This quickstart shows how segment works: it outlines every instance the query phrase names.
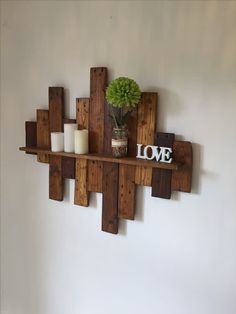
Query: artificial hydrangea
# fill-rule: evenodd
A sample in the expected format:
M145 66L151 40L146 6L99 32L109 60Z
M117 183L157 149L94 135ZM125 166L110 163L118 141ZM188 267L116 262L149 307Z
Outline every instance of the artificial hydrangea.
M108 87L106 91L106 98L108 102L111 106L120 108L127 107L136 107L136 106L139 102L140 101L141 93L140 89L137 83L133 80L126 77L119 77L111 82Z

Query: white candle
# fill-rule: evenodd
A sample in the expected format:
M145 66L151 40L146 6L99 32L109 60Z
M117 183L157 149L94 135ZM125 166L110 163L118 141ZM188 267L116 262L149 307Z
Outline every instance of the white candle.
M64 147L64 133L60 132L52 132L51 135L51 151L55 152L59 152L63 151Z
M77 130L77 124L64 124L64 151L67 152L74 152L74 131Z
M78 130L74 131L75 145L75 153L80 154L87 154L88 152L88 130L84 130L86 129L82 130Z

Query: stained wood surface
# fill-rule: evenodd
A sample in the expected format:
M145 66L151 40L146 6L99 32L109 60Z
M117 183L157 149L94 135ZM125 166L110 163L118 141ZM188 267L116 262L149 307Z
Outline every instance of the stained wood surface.
M62 176L62 157L58 156L55 156L51 155L50 158L49 177L49 198L53 200L62 201L63 199L63 192L64 184Z
M105 96L105 92L107 85L107 68L100 67L102 68L90 68L90 94L89 117L89 153L103 153L104 143L104 124ZM103 165L100 161L96 161L92 162L88 161L88 187L89 191L98 192L102 192L102 171Z
M77 119L68 118L64 118L63 120L63 124L73 124L77 123L76 120Z
M99 154L79 154L63 152L54 152L47 150L35 148L27 147L20 147L19 150L24 151L26 151L32 153L36 152L37 153L41 152L42 153L46 153L50 155L59 156L74 157L72 158L86 159L92 161L105 161L114 163L119 164L121 164L146 167L157 168L174 170L178 170L183 165L180 163L174 162L170 164L168 163L164 163L153 161L149 161L135 158L131 157L116 158L109 155Z
M25 124L25 139L26 147L36 147L37 145L37 125L36 121L26 121ZM26 154L35 154L37 153L32 153L26 152Z
M154 145L154 139L156 130L157 110L157 93L142 93L141 102L138 107L138 112L137 135L137 143L140 144L149 145L147 144ZM148 167L136 167L135 183L139 185L150 186L152 179L152 168Z
M37 147L46 149L50 149L50 142L49 123L49 112L48 110L44 110L38 109L37 112ZM37 160L40 162L47 163L49 162L49 158L48 154L44 154L40 153L37 156Z
M78 125L78 129L88 129L89 119L89 98L77 98L76 101L76 122Z
M118 201L118 177L119 173L118 170L119 166L116 164L108 162L104 162L103 173L103 188L102 186L103 191L102 212L102 231L104 231L116 234L118 233L118 205L117 207Z
M175 162L183 163L181 164L183 165L178 171L174 171L172 177L172 190L175 191L187 192L189 193L191 192L192 172L193 155L192 152L192 145L190 142L184 141L175 141L173 147L173 157Z
M64 110L64 88L62 87L49 87L49 114L50 132L63 132Z
M135 182L135 166L133 166L121 164L119 167L119 189L118 206L118 210L119 218L134 220L135 214L135 193L136 189Z
M76 159L76 166L75 185L74 204L82 206L89 206L89 198L87 182L88 182L87 177L87 167L88 161L84 159Z
M75 179L75 158L74 158L63 156L62 159L62 177L65 179Z
M63 127L64 115L64 91L63 87L49 87L49 128L50 132L63 132L64 126ZM58 155L50 155L49 164L50 162L49 177L49 198L54 200L63 201L64 185L64 181L62 175L62 157Z
M172 170L164 169L153 169L152 172L152 196L161 198L170 199L171 197L171 188ZM162 147L164 147L173 148L174 138L175 140L175 135L171 133L160 133L160 132L156 134L155 141L155 145Z

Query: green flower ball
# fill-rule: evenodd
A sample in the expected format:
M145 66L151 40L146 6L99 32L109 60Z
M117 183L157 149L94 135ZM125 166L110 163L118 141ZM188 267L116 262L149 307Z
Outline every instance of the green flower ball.
M133 80L126 77L119 77L111 82L108 87L106 91L106 98L109 104L113 106L114 107L122 108L123 107L134 107L139 103L141 95L141 92L139 87L137 83Z

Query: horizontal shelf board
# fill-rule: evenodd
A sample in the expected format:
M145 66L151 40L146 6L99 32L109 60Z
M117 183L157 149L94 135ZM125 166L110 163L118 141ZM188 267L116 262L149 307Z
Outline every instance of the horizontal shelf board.
M20 151L24 151L28 153L42 153L50 155L59 156L63 156L67 157L85 159L90 160L101 161L112 162L114 163L130 165L146 167L158 168L162 169L177 170L180 168L181 164L175 162L170 164L168 163L159 163L161 162L143 160L132 157L115 158L115 157L107 155L99 154L79 154L63 152L53 152L49 150L39 148L31 147L19 147Z

